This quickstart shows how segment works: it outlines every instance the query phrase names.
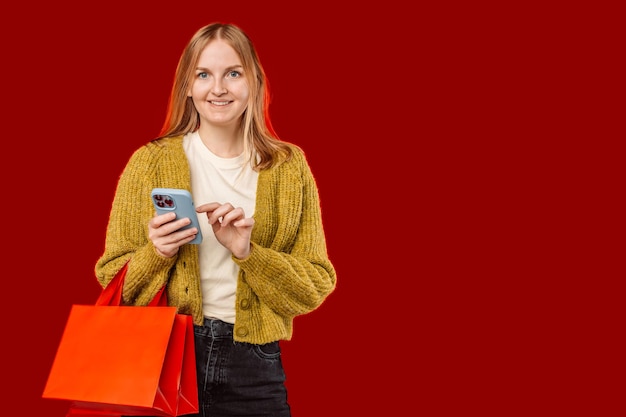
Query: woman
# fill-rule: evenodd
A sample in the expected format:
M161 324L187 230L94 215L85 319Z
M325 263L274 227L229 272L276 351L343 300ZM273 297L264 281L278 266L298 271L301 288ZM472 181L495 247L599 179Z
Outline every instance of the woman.
M164 285L169 303L194 319L200 416L290 416L278 341L292 338L294 317L316 310L336 286L336 273L327 253L317 186L302 150L294 145L280 140L272 129L268 113L269 94L265 74L251 40L241 29L231 24L212 23L198 30L183 51L177 68L165 122L159 137L135 151L119 179L107 229L105 251L96 263L95 272L103 287L127 264L123 295L124 304L147 305ZM178 188L190 191L198 213L203 242L189 245L199 231L193 227L181 229L191 223L189 218L176 219L173 213L156 215L150 197L152 188Z

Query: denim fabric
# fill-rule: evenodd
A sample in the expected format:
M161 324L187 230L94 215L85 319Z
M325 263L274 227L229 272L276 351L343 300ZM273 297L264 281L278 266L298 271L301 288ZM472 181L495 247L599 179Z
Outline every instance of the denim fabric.
M200 411L197 417L216 417L239 416L260 417L264 416L279 417L290 417L290 408L287 402L287 394L285 384L285 376L282 364L279 342L257 345L233 341L233 325L216 319L205 319L204 326L194 326Z
M287 394L285 384L285 376L282 364L279 342L257 345L233 341L233 325L216 319L205 319L203 326L194 326L199 399L199 414L185 414L184 417L230 417L234 416L261 417L291 417L290 408L287 402Z

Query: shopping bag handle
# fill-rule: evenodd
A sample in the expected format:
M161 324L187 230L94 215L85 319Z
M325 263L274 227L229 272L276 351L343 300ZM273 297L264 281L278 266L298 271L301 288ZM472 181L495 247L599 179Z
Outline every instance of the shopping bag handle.
M108 306L121 306L122 292L124 280L128 267L128 261L117 273L114 277L102 291L95 304L95 305ZM167 306L167 296L165 292L165 286L163 286L148 305L151 306Z

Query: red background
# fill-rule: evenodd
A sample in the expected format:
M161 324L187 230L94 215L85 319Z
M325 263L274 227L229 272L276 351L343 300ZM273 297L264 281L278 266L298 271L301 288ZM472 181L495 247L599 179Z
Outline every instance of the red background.
M618 392L615 385L603 384L615 333L604 318L619 316L616 290L601 294L589 281L610 276L606 260L621 254L611 246L595 257L600 238L580 239L581 234L595 234L610 224L601 214L589 228L582 221L593 209L589 201L604 202L606 182L589 180L599 155L587 139L609 138L603 119L617 114L610 108L599 118L591 111L576 115L580 108L598 106L601 100L580 100L609 84L601 74L592 88L580 85L598 64L611 69L614 51L589 36L612 40L615 26L588 8L576 5L545 7L457 2L434 6L352 2L131 2L26 2L2 5L3 165L4 200L2 301L4 313L2 415L64 417L66 403L40 399L71 304L93 303L99 291L92 268L102 251L108 215L118 176L131 153L159 133L178 56L195 29L214 20L238 23L254 40L270 81L273 97L270 110L277 133L304 148L319 185L329 252L338 272L338 288L318 310L296 319L293 340L282 344L293 416L563 416L565 408L600 416ZM612 151L593 173L612 178L619 174Z

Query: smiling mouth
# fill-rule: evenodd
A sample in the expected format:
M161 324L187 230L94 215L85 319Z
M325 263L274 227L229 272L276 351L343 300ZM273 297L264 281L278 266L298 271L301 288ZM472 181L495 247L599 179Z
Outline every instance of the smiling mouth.
M230 103L232 101L210 101L211 104L218 106L224 106Z

